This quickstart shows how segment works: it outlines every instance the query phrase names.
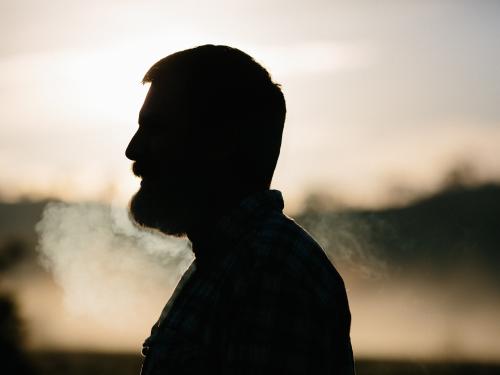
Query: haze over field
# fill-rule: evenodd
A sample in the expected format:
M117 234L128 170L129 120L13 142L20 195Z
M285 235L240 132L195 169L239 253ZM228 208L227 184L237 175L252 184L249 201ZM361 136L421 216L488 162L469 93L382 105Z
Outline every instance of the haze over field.
M310 196L304 210L296 219L309 230L325 249L345 279L353 317L352 340L358 358L403 358L415 360L500 361L498 310L500 306L500 278L498 274L500 233L500 186L488 185L475 188L456 187L407 206L377 211L365 211L334 207L327 197ZM180 276L193 257L185 240L161 237L153 233L139 231L128 222L124 209L101 204L25 203L0 204L0 265L12 264L3 275L0 290L14 291L26 323L29 345L31 349L120 351L137 352ZM8 257L13 247L24 251L24 256ZM40 257L50 274L43 272L35 263ZM37 242L34 228L37 221L38 253L31 241Z

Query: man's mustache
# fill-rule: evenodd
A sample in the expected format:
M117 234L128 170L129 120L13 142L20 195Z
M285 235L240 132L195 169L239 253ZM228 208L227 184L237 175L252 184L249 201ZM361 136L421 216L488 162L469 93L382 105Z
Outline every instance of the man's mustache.
M149 179L160 180L166 177L162 172L165 168L162 163L156 163L152 161L135 161L132 165L132 171L135 176L144 179Z
M187 178L186 169L170 168L168 170L168 176L166 175L167 167L166 163L151 161L153 160L139 160L133 162L132 167L132 171L135 176L142 179L146 179L162 180L167 178L170 180L173 178Z
M148 173L146 168L143 162L135 161L132 165L132 171L135 176L140 178L144 178L151 173Z

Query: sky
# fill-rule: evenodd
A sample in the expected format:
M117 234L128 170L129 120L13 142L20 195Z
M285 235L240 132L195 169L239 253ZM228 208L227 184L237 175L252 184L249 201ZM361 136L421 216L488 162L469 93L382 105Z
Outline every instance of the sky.
M68 200L111 200L125 203L138 186L138 180L133 177L124 151L137 126L138 113L147 90L140 82L145 71L157 60L175 51L207 43L231 45L249 53L269 70L274 80L282 84L288 110L281 156L272 186L283 191L289 208L297 207L306 194L313 191L326 193L354 205L382 205L398 200L395 191L408 190L425 193L437 188L448 171L460 165L470 165L478 181L500 180L500 163L497 158L500 141L500 50L497 46L500 35L500 3L493 1L280 1L276 0L236 1L80 1L1 0L0 5L0 141L0 198L7 199L56 197Z

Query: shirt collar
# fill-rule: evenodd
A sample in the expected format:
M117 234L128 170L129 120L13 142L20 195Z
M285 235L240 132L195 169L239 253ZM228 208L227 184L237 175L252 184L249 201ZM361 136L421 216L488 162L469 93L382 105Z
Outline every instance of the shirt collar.
M193 251L195 254L197 264L201 266L204 264L215 260L228 251L231 251L233 245L244 235L255 228L256 224L267 214L273 211L281 212L284 207L283 197L280 191L276 190L264 190L253 194L242 200L238 206L233 209L217 221L213 226L213 230L204 238L193 243Z

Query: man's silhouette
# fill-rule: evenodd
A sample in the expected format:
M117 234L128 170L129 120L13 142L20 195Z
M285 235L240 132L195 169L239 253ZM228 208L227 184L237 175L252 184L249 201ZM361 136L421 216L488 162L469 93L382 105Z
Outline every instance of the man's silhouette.
M126 150L127 157L134 161L133 173L142 178L141 187L131 201L131 213L137 223L173 235L187 235L192 244L195 260L182 278L144 345L142 374L354 374L354 367L349 335L350 314L343 281L320 247L301 227L282 213L283 203L281 192L269 188L279 154L286 109L280 86L272 81L268 72L248 55L239 50L225 46L205 45L170 55L152 66L143 79L151 85L139 116L139 128Z

